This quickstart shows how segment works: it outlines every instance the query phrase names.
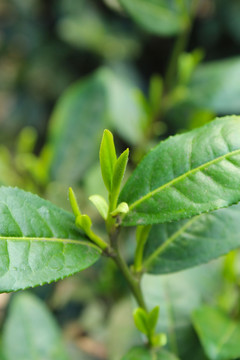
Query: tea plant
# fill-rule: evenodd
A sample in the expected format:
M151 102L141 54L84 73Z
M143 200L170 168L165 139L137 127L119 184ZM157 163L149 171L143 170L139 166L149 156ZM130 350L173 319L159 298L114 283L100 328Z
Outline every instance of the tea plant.
M240 168L240 116L230 116L217 119L202 127L189 132L171 137L161 142L144 157L121 190L121 186L128 160L128 149L117 157L113 137L110 131L104 130L99 154L102 175L108 194L108 200L97 194L89 197L106 223L106 235L102 238L92 230L92 220L88 215L82 213L73 190L69 188L69 199L72 207L73 215L37 196L16 188L0 187L1 200L0 205L1 263L0 292L10 292L55 281L80 271L92 265L102 256L108 256L115 262L125 278L137 304L133 314L136 327L144 336L145 347L132 349L123 359L143 359L147 358L166 359L177 359L175 355L162 349L168 340L165 334L156 330L160 309L161 322L161 305L153 308L147 307L141 284L142 275L146 273L163 274L185 269L207 262L239 247L239 234ZM204 318L215 316L218 322L223 316L210 308L202 308L194 313L194 323L205 348L210 352L213 348L221 354L227 353L229 359L240 355L237 334L232 339L233 345L229 345L227 335L230 327L234 333L239 331L229 320L223 320L223 333L205 331ZM136 248L133 263L129 265L121 254L119 240L121 229L136 226Z
M4 146L0 146L0 184L19 187L0 186L0 292L9 292L23 290L62 279L90 267L97 270L103 280L111 282L104 299L114 307L119 297L114 292L121 272L133 301L133 312L122 321L135 324L140 337L135 343L133 338L123 346L119 336L114 356L103 356L111 360L235 360L240 357L240 298L238 265L240 198L240 116L227 116L213 120L217 114L240 114L239 57L200 64L205 52L198 48L186 54L186 46L196 14L214 9L206 2L183 0L104 0L106 5L117 11L116 19L128 15L140 27L156 37L177 36L166 69L158 68L160 75L150 74L149 89L145 92L129 77L133 64L120 64L123 59L135 59L141 48L140 37L145 38L146 34L126 26L125 19L116 27L110 24L98 0L74 3L67 1L47 5L58 12L56 35L70 46L63 57L70 58L72 47L88 49L89 53L98 54L100 65L104 60L106 65L68 88L59 99L49 122L45 142L39 155L34 154L37 133L28 127L19 134L17 145L10 151ZM58 328L42 302L24 292L13 297L0 339L0 358L4 360L73 360L76 356L68 356ZM33 84L27 88L38 90L43 97L57 96L70 81L72 68L65 65L65 71L56 71L60 53L52 51L53 46L48 46L51 60L43 82L42 69L46 54L40 46L34 62L37 71L23 71L18 65L20 78ZM229 9L238 20L239 8L235 0L216 2L217 11L228 14ZM238 41L238 22L227 15L223 26ZM19 6L25 22L33 5L19 2ZM7 26L6 31L10 54L16 42ZM72 213L60 208L69 186L68 206ZM14 105L10 120L18 119L18 106ZM33 101L34 113L41 114L41 105ZM193 130L164 140L171 133ZM118 151L123 141L131 150ZM14 56L16 63L21 62L22 56ZM226 254L226 258L205 264ZM7 71L6 76L11 78L14 71ZM40 194L42 198L18 188ZM85 360L85 356L77 354L77 359ZM6 138L5 133L1 129L1 139ZM103 179L103 191L100 179L100 171ZM131 162L127 168L129 153ZM100 137L103 132L99 153ZM32 40L35 50L35 36Z

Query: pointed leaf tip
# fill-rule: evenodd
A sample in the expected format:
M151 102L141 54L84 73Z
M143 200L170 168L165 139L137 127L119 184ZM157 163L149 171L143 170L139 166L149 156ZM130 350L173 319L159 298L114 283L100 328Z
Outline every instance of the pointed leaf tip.
M109 130L105 129L103 133L102 141L101 142L99 155L100 159L100 163L103 180L108 191L111 191L112 183L113 172L115 164L117 160L116 152L114 142L113 136L111 132Z
M72 188L70 186L69 189L69 198L72 210L75 216L76 217L82 214L81 213L81 212L78 205L77 201L76 196Z

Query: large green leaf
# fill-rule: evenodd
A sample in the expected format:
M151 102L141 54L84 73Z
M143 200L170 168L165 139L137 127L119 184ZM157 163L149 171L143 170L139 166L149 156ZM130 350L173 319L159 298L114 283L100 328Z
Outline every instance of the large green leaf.
M98 157L98 151L100 143L102 130L108 126L107 117L106 90L103 83L101 72L97 72L90 77L71 86L62 96L58 102L51 117L48 138L49 143L52 153L52 158L50 168L50 176L53 180L57 179L62 181L75 183L80 180L86 171Z
M240 198L240 117L234 116L218 119L200 128L184 134L174 136L162 142L150 152L140 163L125 185L120 196L120 201L128 202L130 210L123 219L123 226L160 223L179 220L228 206L238 202Z
M210 360L228 360L235 359L240 357L240 323L231 319L219 309L213 308L206 306L204 306L194 311L193 316L193 320L195 328L198 334L205 351Z
M126 75L117 75L109 71L105 71L105 76L104 80L108 96L108 108L111 126L114 131L129 144L134 145L139 144L144 137L143 125L145 125L146 117L146 109L144 109L144 105L139 101L136 95L136 85L126 78Z
M146 271L152 273L168 273L181 270L201 264L223 255L236 248L240 247L240 224L239 220L240 216L240 204L236 204L226 209L220 209L208 214L203 214L192 218L188 220L183 220L176 222L154 225L151 230L145 248L143 267Z
M0 292L7 292L43 284L60 279L82 270L88 267L98 260L101 251L95 246L91 244L75 226L74 216L35 195L23 191L16 188L12 188L0 187L0 255L1 259L0 268Z
M168 36L170 35L174 35L184 30L188 26L189 22L188 10L187 5L187 1L163 0L119 0L121 4L132 17L138 23L144 28L148 31L155 34Z
M136 348L132 348L121 360L179 360L175 355L168 352L164 350L160 350L157 352L153 351L152 353L149 349L142 347L134 347Z
M240 93L240 85L238 80L240 76L240 57L219 61L210 62L199 66L194 73L189 85L188 99L192 103L199 107L211 110L219 114L236 114L240 113L240 105L239 101Z
M3 331L2 345L4 360L57 360L68 360L60 333L60 331L50 312L40 300L29 294L16 294L11 303L8 316Z
M105 128L113 129L122 137L132 144L138 143L142 138L141 123L143 113L143 109L134 94L133 86L128 82L116 75L111 71L103 67L97 71L91 76L72 85L62 96L58 102L53 112L50 122L47 145L50 149L51 158L50 163L50 179L65 182L72 185L80 181L84 176L89 168L97 161L102 133ZM125 114L122 118L122 109L124 108Z
M194 355L194 360L204 360L202 350L192 326L191 321L191 315L193 311L201 306L205 302L212 301L221 291L221 261L218 260L209 264L200 266L190 270L183 271L178 273L159 276L153 275L144 275L142 282L142 288L148 308L151 309L158 305L160 306L160 314L157 326L157 332L163 332L167 333L167 346L171 352L175 352L182 360L192 360Z

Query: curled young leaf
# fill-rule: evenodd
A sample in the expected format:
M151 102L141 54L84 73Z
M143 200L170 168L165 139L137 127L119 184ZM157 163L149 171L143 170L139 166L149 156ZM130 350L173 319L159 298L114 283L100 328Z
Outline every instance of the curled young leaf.
M100 148L100 153L99 153L102 175L105 185L109 192L110 190L111 192L112 184L113 172L115 164L117 160L115 147L112 133L109 130L105 129L103 135L102 140Z
M102 196L98 195L93 195L89 197L89 199L95 206L99 212L102 217L106 220L107 219L108 211L108 205L106 201Z
M147 312L143 309L142 308L138 308L134 311L133 315L134 321L136 326L138 330L146 335L148 335L149 330L148 327L148 316Z
M129 149L126 149L119 157L116 162L114 168L112 181L111 198L111 204L112 210L115 210L116 205L117 205L120 189L125 172L128 160L129 153Z
M129 210L128 204L124 202L123 202L119 204L115 210L111 212L111 215L114 217L120 214L126 214Z

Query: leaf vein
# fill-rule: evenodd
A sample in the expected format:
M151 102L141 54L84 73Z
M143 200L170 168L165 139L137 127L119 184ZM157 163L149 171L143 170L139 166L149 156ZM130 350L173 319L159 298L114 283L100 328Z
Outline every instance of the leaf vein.
M201 215L197 215L199 216L196 216L187 221L183 226L174 233L162 244L143 262L143 266L146 268L148 268L155 259L165 251L166 251L169 245L171 244L191 226Z
M153 190L139 199L132 203L129 207L130 211L132 210L143 202L147 200L156 194L171 186L176 183L177 183L186 178L198 172L198 171L202 171L205 168L220 162L231 156L238 154L240 154L240 149L238 149L231 152L232 153L225 154L208 162L201 165L193 169L192 169L185 173L173 179L167 183Z

